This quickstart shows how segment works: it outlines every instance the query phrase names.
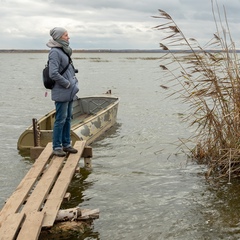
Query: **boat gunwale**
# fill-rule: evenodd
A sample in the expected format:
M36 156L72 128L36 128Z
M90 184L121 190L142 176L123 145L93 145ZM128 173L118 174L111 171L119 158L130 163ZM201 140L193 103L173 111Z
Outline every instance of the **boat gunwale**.
M81 123L72 125L71 130L73 131L77 128L79 128L79 126L83 125L91 121L95 118L96 118L101 115L105 113L119 104L119 98L118 100L108 105L108 107L102 109L95 114L92 114L85 118Z
M93 96L87 96L76 99L77 100L89 98L108 98L117 100L113 102L107 106L107 107L100 110L95 114L91 114L85 118L84 119L81 123L77 124L77 123L71 126L71 130L75 129L79 126L92 120L93 117L95 117L101 113L102 115L102 111L106 111L110 108L114 107L114 106L119 104L120 99L119 97L111 96L95 95ZM52 110L40 118L37 122L39 124L44 121L48 118L52 116L56 111L54 108L53 110ZM27 127L23 133L28 130L32 130L33 129L33 125L31 125ZM52 129L40 129L40 133L42 131L52 131Z

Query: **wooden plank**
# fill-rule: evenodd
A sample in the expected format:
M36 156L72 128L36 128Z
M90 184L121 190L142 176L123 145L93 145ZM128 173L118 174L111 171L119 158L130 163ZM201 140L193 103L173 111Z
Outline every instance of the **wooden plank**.
M25 219L25 214L23 213L14 213L16 214L12 214L8 215L8 216L2 224L0 228L0 239L3 240L11 240L16 239L17 234L22 223Z
M30 158L33 159L37 159L40 155L44 149L44 147L38 146L34 147L31 147L30 150Z
M74 146L77 150L78 148L78 153L74 154L70 154L53 188L43 209L44 212L46 212L46 217L44 218L43 227L49 227L53 226L55 220L63 199L77 167L79 161L84 149L86 142L87 141L76 141L76 142Z
M50 154L51 156L52 150L52 145L53 144L49 143L35 162L31 168L13 193L9 198L6 203L3 207L0 213L0 225L6 218L9 214L15 213L19 210L26 199L29 193L36 182L37 178L38 178L45 167L47 165Z
M88 146L85 146L82 156L84 158L92 158L93 156L92 151L92 147Z
M62 167L65 158L63 157L58 157L54 156L48 166L41 178L34 189L34 190L28 199L22 210L23 211L25 212L38 211L41 209L43 204L46 199L48 194L49 194L50 190L55 182Z
M42 226L42 224L45 214L44 212L30 212L32 213L28 213L25 220L23 225L18 235L17 240L37 240L40 234Z

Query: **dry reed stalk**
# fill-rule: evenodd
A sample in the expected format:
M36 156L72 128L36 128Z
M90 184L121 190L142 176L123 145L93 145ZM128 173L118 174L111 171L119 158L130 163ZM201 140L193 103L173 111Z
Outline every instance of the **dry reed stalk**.
M224 10L225 23L226 29L223 25L217 2L215 6L212 0L212 8L217 31L209 43L202 48L194 38L187 39L170 15L163 10L159 10L159 16L154 17L163 20L163 23L155 27L165 35L160 44L160 47L167 52L162 59L166 62L160 65L161 69L167 73L168 82L161 85L163 89L170 91L168 96L180 96L184 102L188 103L189 109L189 113L184 120L189 122L190 125L196 127L197 132L195 136L187 140L190 142L195 141L195 147L190 151L192 158L199 162L205 162L208 166L207 178L211 177L220 178L229 177L231 172L231 178L239 176L240 167L240 82L239 71L239 61L235 46L229 30L225 9ZM181 49L183 54L174 53L173 49ZM217 12L218 20L215 14L214 7L217 8ZM178 87L176 89L176 81Z

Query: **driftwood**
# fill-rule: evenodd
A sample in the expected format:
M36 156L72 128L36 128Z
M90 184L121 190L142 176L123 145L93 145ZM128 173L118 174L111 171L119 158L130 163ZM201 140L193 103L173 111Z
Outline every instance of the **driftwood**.
M82 209L81 212L81 216L80 216L76 219L81 220L91 219L95 219L99 218L99 209L93 209L95 210L87 209Z
M80 216L81 216L81 211L79 207L75 207L76 208L65 209L63 210L59 210L55 220L56 222L61 221L72 221L76 219Z
M62 210L59 210L55 220L55 222L72 221L78 221L88 219L94 219L99 218L99 209L93 209L95 210L87 209L80 209L79 207L75 207L75 208L66 209Z

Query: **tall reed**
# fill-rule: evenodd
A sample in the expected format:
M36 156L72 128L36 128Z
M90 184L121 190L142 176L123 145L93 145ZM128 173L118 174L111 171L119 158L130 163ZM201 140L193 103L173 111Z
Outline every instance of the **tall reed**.
M177 83L177 87L173 85L170 87L164 84L161 86L169 92L171 96L181 97L184 102L188 103L189 109L186 119L190 125L196 127L195 135L187 139L186 146L193 142L195 144L189 148L190 156L198 162L204 163L208 165L207 178L212 177L216 179L238 177L240 173L240 90L239 67L239 61L234 42L231 35L224 7L224 21L222 21L220 12L217 3L212 2L212 10L216 28L216 32L211 40L203 47L193 38L188 39L170 15L163 10L159 10L159 15L154 17L162 21L156 28L165 36L159 46L167 53L164 57L166 63L159 65L167 74L167 84ZM181 55L173 50L181 49Z

